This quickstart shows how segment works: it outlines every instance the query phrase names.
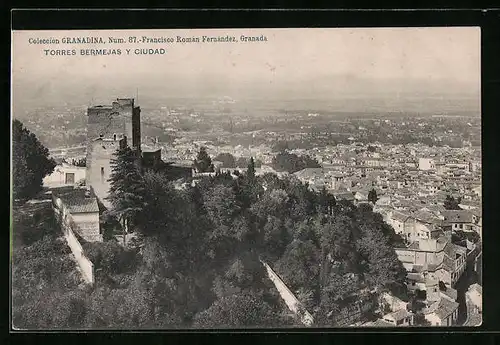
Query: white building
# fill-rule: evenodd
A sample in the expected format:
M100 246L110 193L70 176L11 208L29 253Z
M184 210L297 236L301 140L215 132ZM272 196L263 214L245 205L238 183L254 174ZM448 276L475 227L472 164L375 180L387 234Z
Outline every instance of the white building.
M419 158L418 163L418 169L421 170L425 171L430 170L434 170L435 168L435 163L434 159L430 158Z
M43 185L50 188L66 186L74 185L76 183L81 180L85 180L86 176L86 167L79 167L65 163L62 163L62 165L57 165L54 170L52 174L46 176L43 180Z

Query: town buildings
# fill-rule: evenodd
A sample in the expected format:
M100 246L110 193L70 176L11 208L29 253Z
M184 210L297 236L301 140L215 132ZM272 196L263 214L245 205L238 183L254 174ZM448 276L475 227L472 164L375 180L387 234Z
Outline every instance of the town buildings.
M407 271L407 286L409 291L420 296L426 305L425 318L434 325L454 324L457 319L456 299L449 296L456 283L464 273L469 256L475 254L465 245L453 243L452 234L461 231L482 234L481 204L482 189L481 180L481 151L470 147L427 146L419 143L395 144L375 142L368 145L358 142L353 134L349 143L339 143L309 148L288 149L289 152L312 157L322 164L322 168L307 168L291 174L315 191L324 188L339 200L348 200L356 204L368 202L368 193L375 189L378 199L373 206L402 239L403 244L394 249ZM253 157L264 164L256 170L256 175L271 173L286 177L287 172L276 171L270 166L276 153L271 147L277 139L301 140L307 133L305 128L287 134L265 130L252 132L252 136L263 136L263 141L246 144L225 142L181 134L170 143L161 143L155 135L149 138L141 137L141 110L132 99L117 99L108 106L94 106L87 109L87 165L85 173L86 183L105 206L111 172L110 159L119 146L129 144L138 153L138 162L143 168L166 169L178 178L203 176L192 172L191 165L201 146L205 146L212 159L221 153L231 153L236 159ZM62 164L44 181L47 185L60 186L72 185L81 179L84 169ZM382 318L378 323L388 325L408 325L415 321L397 308ZM164 131L179 133L178 123L182 112L168 111L169 117L165 120L165 112L158 111ZM450 211L443 208L447 195L461 198L460 206L463 210ZM213 162L219 172L229 172L236 178L235 170L244 172L245 168L229 168L214 160ZM78 207L70 206L76 219L95 218L96 212L94 207L90 215L79 215ZM192 121L197 121L204 116L193 112ZM406 130L390 125L392 130L402 132ZM232 139L239 140L240 136L231 134Z

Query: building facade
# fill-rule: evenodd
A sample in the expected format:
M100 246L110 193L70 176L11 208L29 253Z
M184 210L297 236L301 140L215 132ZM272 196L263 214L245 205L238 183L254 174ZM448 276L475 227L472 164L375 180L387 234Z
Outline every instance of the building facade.
M89 107L87 113L88 120L87 129L87 148L86 171L86 184L92 188L95 194L106 208L110 206L106 198L109 192L109 179L111 172L111 161L116 150L123 145L131 145L132 149L137 153L137 161L140 165L141 157L141 139L140 116L141 110L139 106L135 106L134 99L127 98L125 99L119 98L112 102L112 106L97 106Z
M86 168L74 166L66 163L62 163L61 165L57 165L54 170L51 174L44 177L43 181L43 185L46 187L52 188L56 187L69 186L73 185L81 180L85 180L86 176Z

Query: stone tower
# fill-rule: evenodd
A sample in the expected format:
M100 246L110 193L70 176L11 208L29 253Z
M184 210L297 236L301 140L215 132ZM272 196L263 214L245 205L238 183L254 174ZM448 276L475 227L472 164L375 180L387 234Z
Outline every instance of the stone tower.
M87 113L88 120L87 125L87 137L86 184L92 188L99 199L106 207L110 206L106 198L109 192L109 180L111 172L111 167L110 163L116 150L122 145L130 145L136 151L139 165L141 154L141 150L140 107L134 105L134 99L128 98L124 99L119 98L112 102L112 106L101 106L103 105L89 107Z

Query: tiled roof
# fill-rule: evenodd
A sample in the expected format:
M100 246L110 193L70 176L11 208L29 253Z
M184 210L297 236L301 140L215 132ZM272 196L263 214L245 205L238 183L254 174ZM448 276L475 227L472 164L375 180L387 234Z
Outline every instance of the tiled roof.
M427 276L425 279L425 283L426 287L431 287L437 285L439 282L440 281L436 278L430 277L432 276Z
M71 213L94 213L99 212L99 208L97 203L97 199L95 197L93 198L87 198L78 200L74 200L73 199L72 204L67 205Z
M445 298L441 298L438 307L435 312L438 317L442 320L447 318L450 315L456 310L457 310L459 305L457 302L451 301Z
M452 299L454 301L458 300L457 299L457 290L448 287L445 291L441 291L441 293Z
M407 221L410 217L408 214L406 214L399 212L393 212L391 218L398 221L403 222Z
M344 193L335 193L334 196L337 200L341 199L348 200L354 200L354 194L353 196L352 192L348 192Z
M456 244L452 244L453 249L456 254L465 255L466 255L467 251L467 248L464 247Z
M60 198L63 203L68 209L72 213L88 213L99 212L98 202L96 198L92 196L86 196L86 190L82 189L75 189L67 191L58 191L53 194Z
M444 246L444 243L440 242L438 238L438 240L432 239L420 239L419 241L415 242L417 248L414 248L423 251L427 251L438 252L442 250Z
M388 316L392 317L395 321L401 320L411 315L408 311L404 309L400 309L400 310L395 311L387 315Z
M428 270L432 272L434 272L442 265L438 264L428 264Z
M411 273L407 273L407 279L411 281L413 281L417 283L425 283L425 278L421 275L423 274L417 273L413 273L409 272Z
M451 273L455 271L455 261L447 255L445 255L443 261L443 268L447 271Z
M298 177L306 178L317 177L324 177L324 175L326 171L324 168L307 168L303 169L292 174Z
M413 215L416 219L422 222L432 224L439 225L441 224L441 220L433 215L431 212L423 211L422 210L415 212Z
M50 192L55 196L59 196L64 194L73 192L75 189L75 187L73 186L63 186L61 187L55 187L50 189Z
M363 325L363 326L372 327L395 327L395 325L386 321L382 319L377 319L376 321L370 322Z
M473 216L472 212L471 212L467 210L446 210L448 211L443 211L442 213L444 217L444 221L447 223L472 223L472 216Z
M482 296L482 286L476 283L475 283L471 285L470 286L468 290L471 291L475 290L481 294Z

